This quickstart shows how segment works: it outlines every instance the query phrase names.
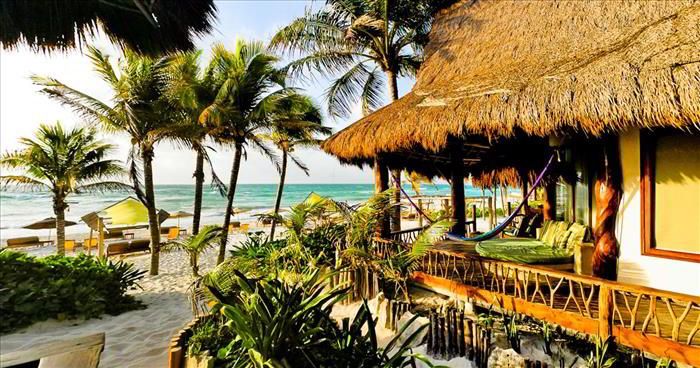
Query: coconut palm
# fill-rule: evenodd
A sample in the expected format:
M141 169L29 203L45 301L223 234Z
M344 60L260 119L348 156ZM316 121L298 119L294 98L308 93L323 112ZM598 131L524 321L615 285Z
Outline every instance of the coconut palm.
M233 50L227 50L221 43L214 46L212 52L212 60L205 70L209 83L216 96L214 102L204 110L200 116L200 120L211 132L217 141L232 145L234 149L234 155L227 195L227 202L222 235L218 258L218 264L224 261L228 230L233 210L233 203L242 157L247 147L257 149L272 160L279 170L279 165L277 156L258 135L270 127L272 113L277 110L281 100L289 96L289 90L284 87L285 74L274 67L278 59L265 48L262 43L239 40Z
M291 76L307 76L315 73L325 77L333 77L340 74L331 84L326 92L329 113L333 116L346 117L350 115L353 107L359 102L364 115L383 105L383 88L387 88L391 103L399 98L397 83L400 76L414 76L422 60L422 49L427 42L434 11L449 1L407 0L326 0L326 6L315 11L308 9L306 14L280 30L273 38L271 46L288 52L300 58L289 65ZM391 214L393 231L400 231L400 206L394 206ZM397 189L400 183L400 170L392 171ZM401 197L398 189L394 194L394 202L398 203Z
M58 50L62 51L82 44L99 31L103 31L113 43L144 53L155 54L166 51L189 49L194 46L193 38L207 33L211 30L216 8L214 0L131 0L85 1L61 0L43 1L3 0L0 12L0 46L10 48L26 42L32 49L45 51Z
M129 136L132 145L129 155L129 173L137 196L144 204L148 211L151 245L151 254L150 275L158 275L160 235L153 180L153 164L155 147L158 142L171 136L172 126L175 119L170 108L163 97L164 84L163 75L169 60L165 58L157 59L138 55L127 51L124 58L119 61L117 69L110 61L109 57L96 48L90 47L88 51L94 70L112 89L111 105L52 78L33 76L35 83L42 86L42 92L75 110L80 115L109 132L124 133Z
M281 165L280 178L274 208L274 215L279 214L284 187L288 161L290 160L308 175L309 169L294 154L296 147L315 148L321 143L316 134L327 135L331 133L331 129L322 125L322 119L320 110L308 96L293 94L280 101L280 110L274 114L272 132L261 136L264 139L274 144L281 153ZM273 240L277 223L277 217L273 216L270 233L270 239Z
M171 139L182 143L195 152L196 158L195 170L193 174L195 182L194 209L192 227L192 233L197 235L200 226L204 178L204 167L205 163L209 165L212 178L212 186L217 188L222 196L227 195L225 186L218 177L209 158L208 152L212 149L206 145L210 133L206 126L199 123L199 116L206 107L213 103L216 97L209 85L209 75L204 75L199 65L199 59L202 51L177 53L166 70L165 76L166 84L165 95L167 100L172 104L173 108L179 110L178 116L182 119L182 124L177 124L172 128Z
M78 127L66 131L58 121L55 125L41 125L33 138L21 138L20 142L23 146L20 150L3 154L0 158L0 167L23 170L26 175L0 175L0 182L6 189L9 185L15 189L37 191L50 191L53 197L53 208L56 218L57 240L57 253L61 255L65 254L65 212L68 207L67 198L70 194L132 189L127 185L115 180L126 172L118 161L106 158L116 147L98 139L94 129Z
M195 277L199 277L199 268L198 261L201 254L208 249L215 247L221 235L222 227L214 226L204 226L198 234L194 234L182 239L177 239L167 242L163 249L165 251L180 250L187 253L192 271L192 275Z

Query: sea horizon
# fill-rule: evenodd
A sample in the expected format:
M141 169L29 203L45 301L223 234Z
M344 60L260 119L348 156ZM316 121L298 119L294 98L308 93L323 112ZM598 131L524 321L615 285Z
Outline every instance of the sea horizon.
M49 237L49 230L30 230L21 227L44 218L54 216L51 201L51 194L47 192L29 192L2 190L0 194L0 239L37 235L41 237ZM312 192L338 200L353 204L365 201L374 193L374 184L292 183L286 184L282 200L282 209L303 201ZM255 215L271 211L274 206L278 183L246 183L238 184L234 199L234 207L245 211L234 216L235 220L250 222L256 220ZM68 197L69 208L66 214L66 220L78 222L79 224L65 228L69 238L71 234L83 234L89 232L89 228L79 219L86 214L102 209L128 196L136 195L125 191L99 194L75 194ZM181 211L193 212L194 184L155 184L157 208L170 212ZM204 187L201 219L203 224L221 224L225 213L226 199L220 195L216 189L207 184ZM444 183L437 184L422 184L421 193L427 195L450 195L449 185ZM481 196L482 190L465 184L465 193L469 196ZM191 218L180 219L181 227L190 227ZM404 189L411 195L416 195L409 184L404 184ZM163 225L176 225L177 221L169 218Z

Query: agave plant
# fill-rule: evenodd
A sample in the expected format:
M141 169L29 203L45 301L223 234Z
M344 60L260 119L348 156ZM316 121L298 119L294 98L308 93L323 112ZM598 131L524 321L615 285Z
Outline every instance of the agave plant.
M198 261L201 254L208 249L215 247L217 241L219 241L221 236L221 227L215 226L205 226L198 234L189 236L183 239L175 239L165 244L162 250L166 251L181 250L188 254L191 269L193 277L199 277L199 268Z

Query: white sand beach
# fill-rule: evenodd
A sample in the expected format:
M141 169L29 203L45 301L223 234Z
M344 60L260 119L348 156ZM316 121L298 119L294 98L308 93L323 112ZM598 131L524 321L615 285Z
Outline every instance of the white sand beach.
M64 338L84 336L100 332L106 332L106 345L101 357L100 367L131 367L135 368L164 367L167 363L167 347L172 335L192 319L187 290L192 281L191 273L186 256L181 251L161 253L160 260L160 274L156 276L146 275L140 283L143 290L130 291L146 305L146 309L127 312L116 316L104 315L100 318L85 320L47 321L38 323L17 332L0 337L0 353L29 349L34 345L59 340ZM206 272L214 266L218 250L212 249L202 256L200 262L201 272ZM138 269L148 270L150 259L149 254L124 257L124 261L133 262ZM240 234L234 234L229 245L236 245L244 236Z

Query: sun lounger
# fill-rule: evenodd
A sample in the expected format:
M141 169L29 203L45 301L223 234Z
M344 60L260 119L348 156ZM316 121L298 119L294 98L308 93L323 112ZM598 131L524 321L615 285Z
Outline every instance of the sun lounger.
M178 238L180 234L180 229L177 227L171 227L168 232L167 235L167 239L169 240L173 240Z
M38 236L32 236L28 237L23 237L17 238L7 239L7 248L15 248L26 247L39 246L54 245L53 241L41 241Z
M75 240L65 240L64 246L64 250L67 251L74 251L75 249Z
M64 368L72 367L91 368L95 368L99 365L100 356L104 348L105 340L105 333L100 333L92 335L35 345L30 350L18 351L0 355L0 367L10 367L33 362L39 361L39 367Z
M137 252L150 252L150 239L135 239L137 240L120 241L108 244L106 253L108 257L115 255L119 255L132 253Z

